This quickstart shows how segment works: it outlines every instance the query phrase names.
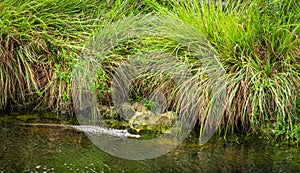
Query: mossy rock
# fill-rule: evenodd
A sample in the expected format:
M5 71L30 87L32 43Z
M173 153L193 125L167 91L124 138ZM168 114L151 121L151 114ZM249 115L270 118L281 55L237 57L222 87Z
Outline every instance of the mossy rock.
M133 106L129 103L126 102L121 105L121 110L120 114L121 112L121 117L126 120L128 120L126 121L130 120L130 118L134 116L135 112L135 110Z
M136 111L141 112L147 111L148 109L143 103L139 102L134 102L132 105Z
M157 133L163 133L167 131L172 125L174 122L176 118L176 116L175 112L167 112L163 114L157 115L152 112L147 110L147 111L140 112L136 112L134 116L130 119L129 124L130 128L138 132L143 131L151 131Z

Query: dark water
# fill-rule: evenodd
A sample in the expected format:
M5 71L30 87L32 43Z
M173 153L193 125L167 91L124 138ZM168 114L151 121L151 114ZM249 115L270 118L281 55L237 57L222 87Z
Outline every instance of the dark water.
M241 143L233 142L226 142L213 138L205 146L199 146L196 140L190 140L183 143L174 150L160 157L153 159L137 161L121 159L110 155L99 149L91 143L84 133L58 127L32 127L0 123L0 172L300 172L300 149L297 147L288 147L286 146L276 147L269 144L265 144L259 140L255 140L248 142L245 141Z

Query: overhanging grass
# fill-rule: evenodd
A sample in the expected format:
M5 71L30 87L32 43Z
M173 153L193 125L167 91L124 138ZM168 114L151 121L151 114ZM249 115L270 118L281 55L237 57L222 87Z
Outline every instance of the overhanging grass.
M300 139L299 132L300 117L299 100L300 95L299 91L300 83L299 34L300 26L298 21L300 17L298 10L299 2L295 0L291 1L229 1L224 7L220 4L208 4L204 1L173 1L164 6L157 2L147 1L159 16L169 15L182 20L203 33L217 52L221 63L226 70L227 92L226 112L219 130L226 137L227 133L250 130L262 134L268 138L272 136L284 140L298 143ZM171 44L166 40L160 40L156 38L147 39L154 44L149 45L135 41L128 44L123 42L116 51L116 54L108 59L109 63L120 64L118 60L113 57L126 57L126 55L137 54L145 50L159 50L163 49L179 53L178 58L194 67L195 71L200 70L199 62L183 49L179 52L175 44ZM161 81L155 76L143 75L137 80L132 90L135 95L146 97L157 88L169 96L169 104L178 104L184 98L176 97L176 86L168 84L169 80ZM203 106L199 115L200 123L209 115L205 110L210 104L210 96L203 92L199 92L199 99L193 101ZM209 81L199 80L199 90L210 90ZM104 68L109 69L106 74L111 74L117 68L109 65ZM178 30L183 29L178 26Z
M299 1L270 1L266 2L257 0L253 1L229 1L225 7L220 4L207 4L206 1L192 1L173 1L171 7L167 8L157 3L152 3L157 10L157 14L171 15L181 19L193 26L203 33L217 51L221 62L226 70L227 78L227 98L226 113L223 123L223 129L225 129L225 134L229 131L248 129L263 131L267 133L273 132L275 136L284 138L288 141L293 133L299 130L300 117L299 102L300 70L299 49L300 43L298 38L300 29L299 20L300 15L298 11ZM292 140L300 141L299 135L294 135Z
M0 2L0 84L0 110L8 110L18 108L30 108L46 107L60 111L67 111L71 112L70 91L70 80L73 67L78 59L83 47L91 34L99 28L127 14L135 13L140 8L138 3L133 3L129 0L123 1L108 1L104 2L100 1L77 0L73 1L65 0L40 0L36 1L26 0L5 0ZM130 11L125 11L126 7Z
M68 93L67 87L68 83L68 71L74 58L80 53L81 47L92 28L93 21L97 16L96 10L93 6L101 5L100 3L84 1L59 1L55 0L45 1L31 1L27 0L19 1L5 1L0 2L1 11L0 16L1 44L1 72L0 80L2 85L0 87L0 92L1 99L0 106L3 110L8 106L24 107L43 102L52 108L56 108L63 100L63 95Z
M299 2L295 0L289 1L262 1L258 0L246 1L229 1L224 7L219 3L209 4L205 1L198 1L194 0L162 2L122 0L105 2L80 0L71 1L47 0L32 1L28 0L16 1L3 0L0 4L0 109L23 107L28 108L33 105L37 107L44 105L52 109L70 111L71 104L70 95L72 70L78 59L82 48L91 34L96 33L105 26L116 20L132 15L149 12L151 9L155 9L158 15L170 15L186 22L204 34L218 54L221 63L226 70L227 88L227 98L226 111L221 128L226 133L241 130L263 131L267 134L273 131L272 135L286 140L299 141L300 98L299 89L300 85L299 34L299 22L300 15L298 11ZM110 90L109 86L104 85L114 73L122 60L126 59L126 54L135 54L142 50L157 50L166 49L170 52L176 54L180 60L192 66L191 70L193 74L202 66L187 49L177 47L176 43L171 43L167 40L155 38L146 38L139 48L134 41L120 45L104 63L103 69L98 73L98 92L103 93ZM177 90L168 80L161 81L153 75L147 78L139 78L135 85L137 94L146 96L155 88L159 88L171 98L170 104L176 104L181 98L172 93ZM199 92L201 97L193 102L203 104L202 110L208 103L210 98ZM209 83L204 80L199 80L199 89L209 88ZM105 102L109 101L110 97L105 96L101 101ZM144 90L146 85L151 88L148 91ZM202 114L200 120L208 115Z

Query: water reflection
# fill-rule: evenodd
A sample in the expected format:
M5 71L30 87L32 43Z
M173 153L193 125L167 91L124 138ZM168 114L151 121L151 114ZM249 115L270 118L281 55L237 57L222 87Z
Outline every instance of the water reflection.
M28 127L17 125L1 124L0 131L0 172L98 172L300 172L300 150L296 147L276 147L265 144L257 140L240 144L230 142L226 143L216 139L212 139L204 146L198 146L197 141L187 141L181 144L177 149L170 152L163 156L148 160L136 161L121 159L110 155L102 151L92 144L87 137L83 133L59 127Z

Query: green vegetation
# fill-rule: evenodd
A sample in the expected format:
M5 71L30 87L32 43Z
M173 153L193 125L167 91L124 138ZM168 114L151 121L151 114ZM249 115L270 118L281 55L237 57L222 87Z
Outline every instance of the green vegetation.
M220 60L226 71L227 77L227 97L226 114L224 118L224 123L225 133L233 129L241 130L250 129L254 131L273 133L272 135L285 140L292 139L299 142L299 133L296 135L300 125L299 93L300 69L300 54L299 50L300 42L298 38L300 29L299 20L300 15L298 11L299 1L258 1L230 2L226 6L222 8L221 4L199 6L196 1L190 2L177 3L173 4L171 12L156 4L158 11L164 14L171 14L185 21L202 32L218 52Z
M66 111L71 112L70 96L72 67L76 64L83 47L91 34L100 27L110 22L114 19L122 17L125 13L119 14L120 7L129 9L128 13L136 10L134 5L128 7L128 1L105 2L96 1L80 0L70 1L66 0L62 1L58 0L40 0L36 1L26 0L16 1L5 0L0 3L0 73L0 110L11 110L21 108L30 108L40 106L64 112Z
M264 1L260 0L228 1L224 6L220 3L209 3L205 0L169 1L150 1L118 0L114 1L62 0L43 0L33 1L27 0L17 1L4 0L0 5L0 111L10 111L20 109L43 109L47 108L62 113L72 114L71 81L71 75L83 49L90 37L95 33L99 33L103 27L128 16L150 13L163 16L171 16L179 19L191 26L191 31L195 29L203 34L211 44L226 72L227 94L224 116L219 131L225 138L228 133L241 132L257 133L268 139L296 143L300 142L300 48L299 34L300 26L299 22L300 16L298 9L300 2L296 0L287 1L275 0ZM190 67L191 73L198 77L198 98L192 102L201 105L199 116L201 121L208 115L207 110L210 106L211 92L211 86L208 80L202 79L205 75L196 73L203 68L201 64L187 46L177 44L178 40L169 38L176 37L175 32L170 32L168 37L163 38L150 36L137 37L117 45L101 63L97 76L97 82L95 86L100 104L111 105L110 84L113 76L120 63L134 55L151 50L167 52L175 56ZM168 100L167 107L175 110L186 100L177 95L178 88L170 78L157 78L157 74L144 74L136 78L131 89L131 98L135 100L146 100L150 109L151 101L146 99L158 88ZM179 32L189 32L177 26Z

